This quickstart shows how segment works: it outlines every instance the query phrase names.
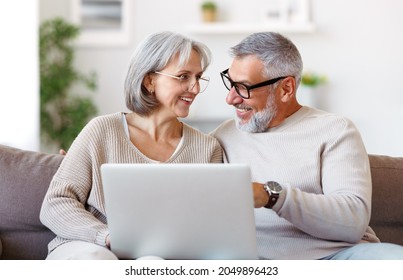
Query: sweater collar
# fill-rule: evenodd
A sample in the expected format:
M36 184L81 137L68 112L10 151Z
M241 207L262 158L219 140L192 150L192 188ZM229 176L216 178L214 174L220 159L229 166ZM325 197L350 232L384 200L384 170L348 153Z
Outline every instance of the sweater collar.
M312 108L306 106L302 106L300 109L293 114L288 117L279 125L268 129L266 132L273 132L286 130L289 127L296 123L302 119L307 115L308 115Z

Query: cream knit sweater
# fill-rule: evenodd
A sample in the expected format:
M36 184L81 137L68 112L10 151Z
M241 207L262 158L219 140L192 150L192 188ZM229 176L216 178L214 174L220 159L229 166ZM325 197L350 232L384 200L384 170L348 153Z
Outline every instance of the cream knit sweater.
M100 173L100 166L104 163L152 163L153 161L142 154L130 141L126 133L122 122L123 112L94 118L82 131L73 143L61 165L51 182L49 189L43 203L40 215L40 221L58 236L49 243L49 252L61 244L70 240L81 240L98 244L104 246L108 232ZM217 140L194 129L183 123L182 144L166 163L222 163L222 150Z
M225 151L226 161L230 163L245 163L251 166L253 181L263 183L270 180L279 182L285 189L273 209L260 208L255 210L259 256L264 259L319 259L360 242L380 242L368 225L370 220L372 187L368 157L359 133L350 121L341 117L303 106L299 111L288 118L280 125L264 133L246 133L237 129L233 120L224 123L212 133L220 142Z

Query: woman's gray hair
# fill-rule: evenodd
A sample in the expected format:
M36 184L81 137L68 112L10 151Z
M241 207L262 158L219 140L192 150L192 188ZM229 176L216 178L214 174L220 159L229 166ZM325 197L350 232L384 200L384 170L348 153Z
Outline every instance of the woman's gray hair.
M179 67L185 65L188 61L193 49L200 55L201 59L202 71L204 72L211 62L211 52L207 46L200 42L195 41L180 34L166 31L164 32L156 33L149 36L137 47L132 56L126 78L124 88L126 104L128 109L142 116L147 116L160 105L154 94L149 92L143 84L143 82L147 75L156 71L160 71L165 68L174 57L178 54L179 62Z
M261 60L264 66L264 74L269 78L275 78L285 76L294 76L296 80L297 88L301 80L303 65L301 56L296 46L287 38L278 33L272 32L261 32L259 33L255 33L247 37L238 44L230 49L230 54L234 57L238 57L240 58L249 55L254 55Z

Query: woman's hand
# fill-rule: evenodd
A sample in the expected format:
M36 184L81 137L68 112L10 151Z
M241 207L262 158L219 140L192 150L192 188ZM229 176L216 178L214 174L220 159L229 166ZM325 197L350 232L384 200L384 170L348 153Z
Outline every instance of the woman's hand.
M110 240L109 233L106 237L105 243L107 248L110 249Z

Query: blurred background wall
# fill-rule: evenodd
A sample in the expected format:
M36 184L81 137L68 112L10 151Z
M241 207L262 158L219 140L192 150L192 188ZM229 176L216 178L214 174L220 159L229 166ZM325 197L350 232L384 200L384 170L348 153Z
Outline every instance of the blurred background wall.
M28 1L20 0L2 2L0 10L0 32L1 36L0 53L0 144L4 144L32 150L39 150L39 104L38 49L38 4L37 0Z
M279 30L293 41L301 52L306 70L326 75L329 82L316 90L316 104L319 108L348 117L355 123L361 132L365 144L369 153L403 156L403 81L402 76L403 54L403 33L399 31L403 23L403 1L399 0L310 0L310 17L315 27L313 31L301 32L297 29ZM169 1L153 0L131 0L127 12L129 20L128 35L126 42L78 43L75 64L83 72L95 71L98 75L98 88L93 98L101 115L118 111L126 111L123 95L123 84L129 60L133 50L144 37L154 32L168 30L180 32L202 41L210 47L213 53L213 62L206 74L212 78L208 90L199 96L192 106L188 121L206 131L210 130L223 120L232 117L233 111L225 102L226 91L220 79L219 72L229 67L230 59L227 49L252 32L262 31L262 11L268 7L269 0L253 0L245 1L215 0L219 10L218 21L228 24L222 32L203 29L200 8L201 0L173 0ZM74 3L78 0L39 0L39 22L58 15L72 21L75 17ZM16 30L18 37L26 36L21 31ZM308 94L301 90L297 95ZM20 112L21 104L14 109ZM22 92L15 88L16 93Z

